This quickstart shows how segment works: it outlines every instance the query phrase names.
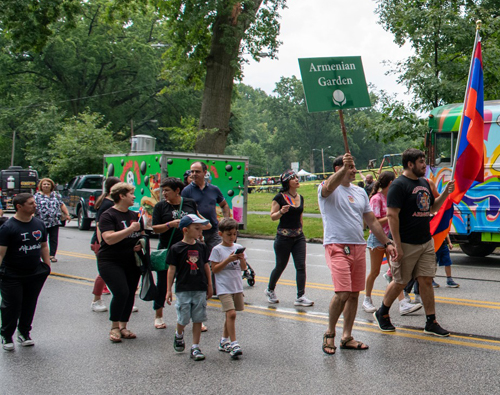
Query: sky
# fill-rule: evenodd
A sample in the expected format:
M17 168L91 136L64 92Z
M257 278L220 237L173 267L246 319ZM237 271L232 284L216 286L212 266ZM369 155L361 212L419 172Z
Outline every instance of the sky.
M382 63L385 60L396 61L405 59L412 53L408 46L400 48L393 41L393 35L383 29L381 25L377 24L378 18L375 14L376 2L372 0L287 0L288 8L282 11L280 39L283 43L279 49L278 60L264 58L257 62L252 60L243 68L244 76L243 83L264 90L270 95L281 77L290 77L294 75L300 79L298 58L348 56L361 56L367 83L372 83L380 90L384 90L391 95L397 95L397 99L407 101L406 88L397 84L395 75L385 75L390 68Z

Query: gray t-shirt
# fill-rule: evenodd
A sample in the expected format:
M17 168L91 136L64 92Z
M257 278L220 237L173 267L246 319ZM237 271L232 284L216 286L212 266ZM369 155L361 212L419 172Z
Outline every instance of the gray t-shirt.
M233 294L243 292L242 276L241 272L240 261L238 260L232 262L225 266L223 270L215 274L216 289L218 295L229 294ZM212 262L221 262L223 261L239 248L243 247L235 242L232 247L227 247L220 244L214 247L211 253L209 260ZM248 256L244 253L245 259Z
M352 185L346 187L339 185L332 194L325 198L321 194L323 183L318 188L318 198L320 210L322 216L324 232L323 245L334 244L366 244L363 232L363 214L372 212L366 192L362 188Z

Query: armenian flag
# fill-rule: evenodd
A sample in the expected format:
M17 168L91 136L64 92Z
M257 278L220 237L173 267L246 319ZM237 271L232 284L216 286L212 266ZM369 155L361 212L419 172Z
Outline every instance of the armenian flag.
M446 238L449 232L454 211L454 206L452 201L448 197L441 207L439 211L432 218L430 222L430 228L431 234L434 240L435 253L437 252Z
M484 182L484 101L483 70L480 38L476 39L477 43L474 51L464 103L464 107L458 145L453 173L455 181L455 190L450 196L451 201L458 205L467 191L475 182Z

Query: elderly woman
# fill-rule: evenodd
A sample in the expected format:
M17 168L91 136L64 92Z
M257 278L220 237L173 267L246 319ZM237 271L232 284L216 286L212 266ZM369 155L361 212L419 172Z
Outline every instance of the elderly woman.
M282 186L280 192L273 198L271 210L271 219L274 221L279 221L276 237L274 243L274 247L276 258L276 265L270 276L268 287L265 292L268 299L269 303L279 303L275 290L276 285L287 265L291 254L293 257L296 273L297 297L293 304L297 306L311 306L315 303L305 296L306 276L306 240L302 230L302 215L304 207L304 198L297 192L300 185L298 178L294 171L289 170L282 174L280 179Z
M39 181L38 187L38 191L34 196L36 204L36 209L35 216L43 221L46 226L49 244L50 262L57 262L55 256L57 251L58 243L59 226L61 225L61 220L64 221L71 219L66 205L63 203L61 195L55 191L55 183L49 178L44 178Z
M102 239L98 255L98 266L99 272L112 294L112 299L110 305L110 319L111 323L110 340L116 344L124 339L135 339L136 335L126 328L133 308L135 295L141 274L139 268L136 264L134 251L139 251L141 247L137 244L142 235L144 226L137 213L128 209L133 205L135 200L134 187L124 182L120 182L114 185L111 189L110 195L114 202L113 206L101 214L99 221L99 229Z

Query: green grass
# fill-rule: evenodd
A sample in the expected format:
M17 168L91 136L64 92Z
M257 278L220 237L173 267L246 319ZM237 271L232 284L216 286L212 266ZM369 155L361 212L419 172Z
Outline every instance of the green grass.
M247 230L243 230L239 232L242 235L248 234L251 235L262 235L275 236L277 227L279 221L272 221L269 215L247 215ZM303 220L304 226L303 231L307 239L308 238L323 238L323 227L321 218L308 218L304 217Z
M317 188L318 182L314 182L310 183L302 183L298 191L304 198L304 213L313 213L318 214L320 213L318 204L317 193ZM270 212L272 200L276 193L276 192L268 193L270 192L253 192L248 195L248 211L261 211Z

